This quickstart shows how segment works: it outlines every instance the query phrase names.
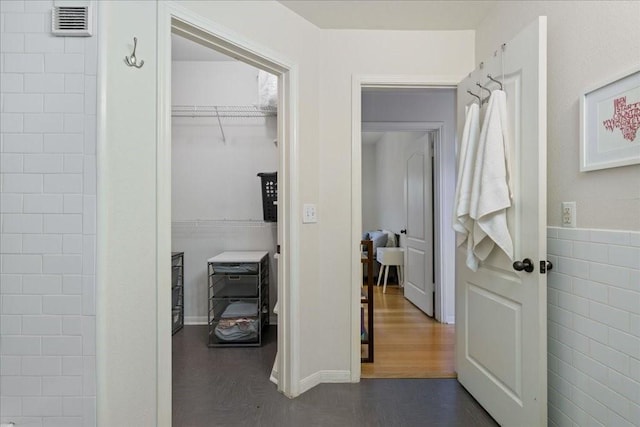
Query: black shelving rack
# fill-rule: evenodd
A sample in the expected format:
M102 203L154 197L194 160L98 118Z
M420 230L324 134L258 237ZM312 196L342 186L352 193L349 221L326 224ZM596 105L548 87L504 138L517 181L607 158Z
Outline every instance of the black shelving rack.
M172 252L172 335L176 333L183 328L184 324L184 252Z
M238 347L261 346L263 330L269 323L269 255L267 251L226 251L208 260L208 347ZM226 315L234 304L252 308L254 312L240 316L245 318L238 330L239 335L243 331L255 330L255 334L250 334L228 338L222 334L223 329L221 323L229 320Z

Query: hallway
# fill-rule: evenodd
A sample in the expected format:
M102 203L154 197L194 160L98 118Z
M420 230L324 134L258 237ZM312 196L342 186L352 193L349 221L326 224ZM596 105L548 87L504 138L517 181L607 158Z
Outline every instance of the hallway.
M442 324L430 318L404 298L402 289L396 286L388 286L386 294L382 294L382 286L374 286L374 329L375 333L374 364L362 363L361 378L456 378L455 367L455 325Z

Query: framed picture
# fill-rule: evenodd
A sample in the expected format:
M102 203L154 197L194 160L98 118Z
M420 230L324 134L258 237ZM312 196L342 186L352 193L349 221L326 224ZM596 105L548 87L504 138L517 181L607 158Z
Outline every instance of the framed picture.
M640 164L640 67L606 82L588 91L581 97L580 110L580 137L581 141L580 150L580 168L582 172L636 164Z

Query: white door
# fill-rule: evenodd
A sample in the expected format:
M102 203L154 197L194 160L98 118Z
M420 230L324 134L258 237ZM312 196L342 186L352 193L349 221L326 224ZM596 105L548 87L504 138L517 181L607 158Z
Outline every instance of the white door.
M504 83L507 94L511 133L511 152L514 196L507 220L514 246L514 260L530 259L534 267L532 272L515 271L510 260L496 247L475 273L466 267L464 251L458 250L456 258L456 366L459 381L502 426L543 426L547 421L546 275L540 263L546 262L546 17L540 17L506 44L504 55ZM497 78L502 79L501 54L499 50L496 56L485 62L484 69L477 70L458 86L458 125L464 124L464 107L472 101L466 90L478 93L477 81L492 88L498 87L486 77L488 73Z
M432 153L431 142L425 144L423 149L409 155L406 161L405 192L406 231L405 244L405 273L404 296L415 305L429 316L433 317L433 294L434 290L433 273L432 184Z

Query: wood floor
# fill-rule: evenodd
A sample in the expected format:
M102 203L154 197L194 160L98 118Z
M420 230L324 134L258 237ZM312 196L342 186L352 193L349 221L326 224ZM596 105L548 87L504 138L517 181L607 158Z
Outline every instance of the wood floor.
M456 378L454 363L455 359L454 350L455 337L453 325L441 324L430 318L404 298L402 289L396 286L388 286L386 295L382 293L382 286L374 288L374 363L362 363L361 378ZM367 348L363 346L363 352Z

